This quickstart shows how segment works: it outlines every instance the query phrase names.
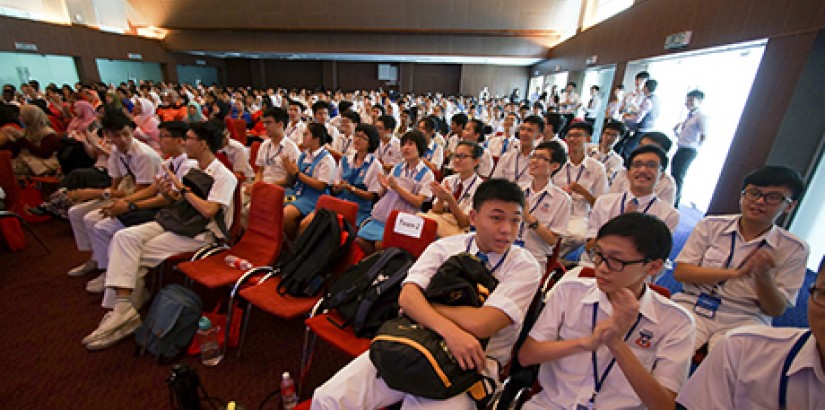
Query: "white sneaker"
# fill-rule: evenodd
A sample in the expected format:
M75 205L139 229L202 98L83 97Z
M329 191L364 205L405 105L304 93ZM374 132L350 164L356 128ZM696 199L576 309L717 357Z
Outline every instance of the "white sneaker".
M97 270L97 263L91 259L78 266L68 271L68 276L73 277L78 277L83 276L96 270Z
M141 321L139 317L135 317L135 318L125 323L120 327L109 334L104 336L99 339L90 342L85 346L89 350L101 350L110 347L121 340L135 332L137 328L141 325Z
M84 339L86 347L91 350L98 350L106 348L132 333L141 323L139 314L129 302L119 302L111 312L107 313L101 321L97 329Z
M84 346L89 343L100 338L103 334L101 330L106 328L105 324L108 320L112 318L113 314L113 311L108 311L104 316L99 324L98 328L88 335L83 338L81 342Z
M86 292L93 294L99 294L104 292L105 288L105 273L103 273L87 282L86 287Z

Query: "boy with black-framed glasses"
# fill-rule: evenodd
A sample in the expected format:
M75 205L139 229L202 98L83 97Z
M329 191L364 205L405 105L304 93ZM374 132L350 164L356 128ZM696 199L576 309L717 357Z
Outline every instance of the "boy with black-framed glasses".
M697 224L676 260L674 278L684 283L684 292L674 295L673 299L693 313L697 323L696 350L708 343L709 351L727 331L743 325L771 325L771 317L781 316L787 307L795 305L797 293L803 282L809 250L808 246L803 240L774 224L778 217L793 210L804 188L804 183L796 171L780 166L765 166L749 174L744 180L740 194L740 214L708 216Z
M558 283L517 356L522 365L540 364L538 380L543 390L524 405L524 409L562 408L568 409L619 408L673 408L677 392L687 378L690 359L693 354L694 322L688 311L646 286L646 279L660 272L673 244L669 228L655 216L641 213L624 213L607 222L599 231L591 251L595 268L595 278L577 278Z

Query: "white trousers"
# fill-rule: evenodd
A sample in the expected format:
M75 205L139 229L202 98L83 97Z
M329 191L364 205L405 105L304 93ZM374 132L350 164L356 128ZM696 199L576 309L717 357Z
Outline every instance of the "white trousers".
M92 247L90 238L91 230L84 219L88 215L92 218L99 216L98 222L103 217L97 210L110 202L109 201L101 200L92 200L76 204L71 206L68 211L68 215L78 250L83 251L91 251ZM90 226L94 226L93 222Z
M195 251L207 243L214 240L213 236L209 233L201 234L193 238L175 234L167 231L156 222L152 221L143 224L121 229L114 233L109 248L109 261L105 276L106 295L104 295L103 307L110 307L113 294L111 288L118 288L135 290L150 268L157 266L167 258L178 253Z
M402 402L402 409L442 409L446 410L475 409L476 405L467 394L461 394L445 400L436 400L417 397L389 388L383 380L377 376L377 372L369 357L369 352L365 352L356 358L315 391L312 400L311 410L352 409L376 409L388 406L398 402ZM497 367L493 360L488 360L488 368L494 369Z
M100 213L94 212L90 212L84 219L87 224L87 230L90 234L92 253L92 259L96 261L98 269L107 269L109 262L109 250L114 234L125 227L118 218L100 218L92 215ZM90 229L89 224L92 224Z

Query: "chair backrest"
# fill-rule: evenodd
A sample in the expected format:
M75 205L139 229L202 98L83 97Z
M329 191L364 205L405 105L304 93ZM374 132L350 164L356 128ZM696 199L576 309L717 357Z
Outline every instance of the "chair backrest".
M7 209L13 212L17 212L16 208L19 200L19 186L13 168L11 158L11 151L0 150L0 186L4 191L6 196L5 201Z
M331 196L332 195L324 195L320 196L316 204L316 209L327 209L335 212L343 216L352 226L356 225L358 206L356 203Z
M662 286L652 283L648 283L648 286L653 290L665 297L670 298L671 294L669 290ZM591 277L589 278L595 277L595 272L594 268L590 267L583 267L578 276L581 277Z
M253 170L253 171L257 173L259 167L256 162L257 161L258 152L262 143L263 142L255 140L252 144L250 148L250 164Z
M409 213L393 210L390 215L386 223L382 243L382 248L397 247L406 250L415 257L419 257L426 247L435 240L437 228L437 223L433 220Z
M233 195L233 221L230 227L228 227L230 236L229 240L232 244L237 243L240 238L241 233L243 229L242 219L243 203L243 190L242 177L239 173L234 173L237 180L238 181Z
M275 256L279 254L284 240L283 215L284 189L279 186L262 182L257 182L253 185L251 201L248 217L247 229L240 241L242 243L254 242L263 247L268 247L264 251L273 251Z
M245 146L247 142L246 123L243 119L231 119L232 122L227 124L232 138L240 142Z

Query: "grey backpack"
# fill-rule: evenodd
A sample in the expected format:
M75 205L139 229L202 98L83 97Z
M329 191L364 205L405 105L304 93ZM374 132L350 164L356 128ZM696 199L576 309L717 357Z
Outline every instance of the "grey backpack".
M171 284L161 289L152 304L142 324L135 332L137 346L136 351L140 354L147 352L155 356L157 360L162 362L176 359L181 353L185 352L198 329L198 322L202 313L202 300L194 291L181 285Z

